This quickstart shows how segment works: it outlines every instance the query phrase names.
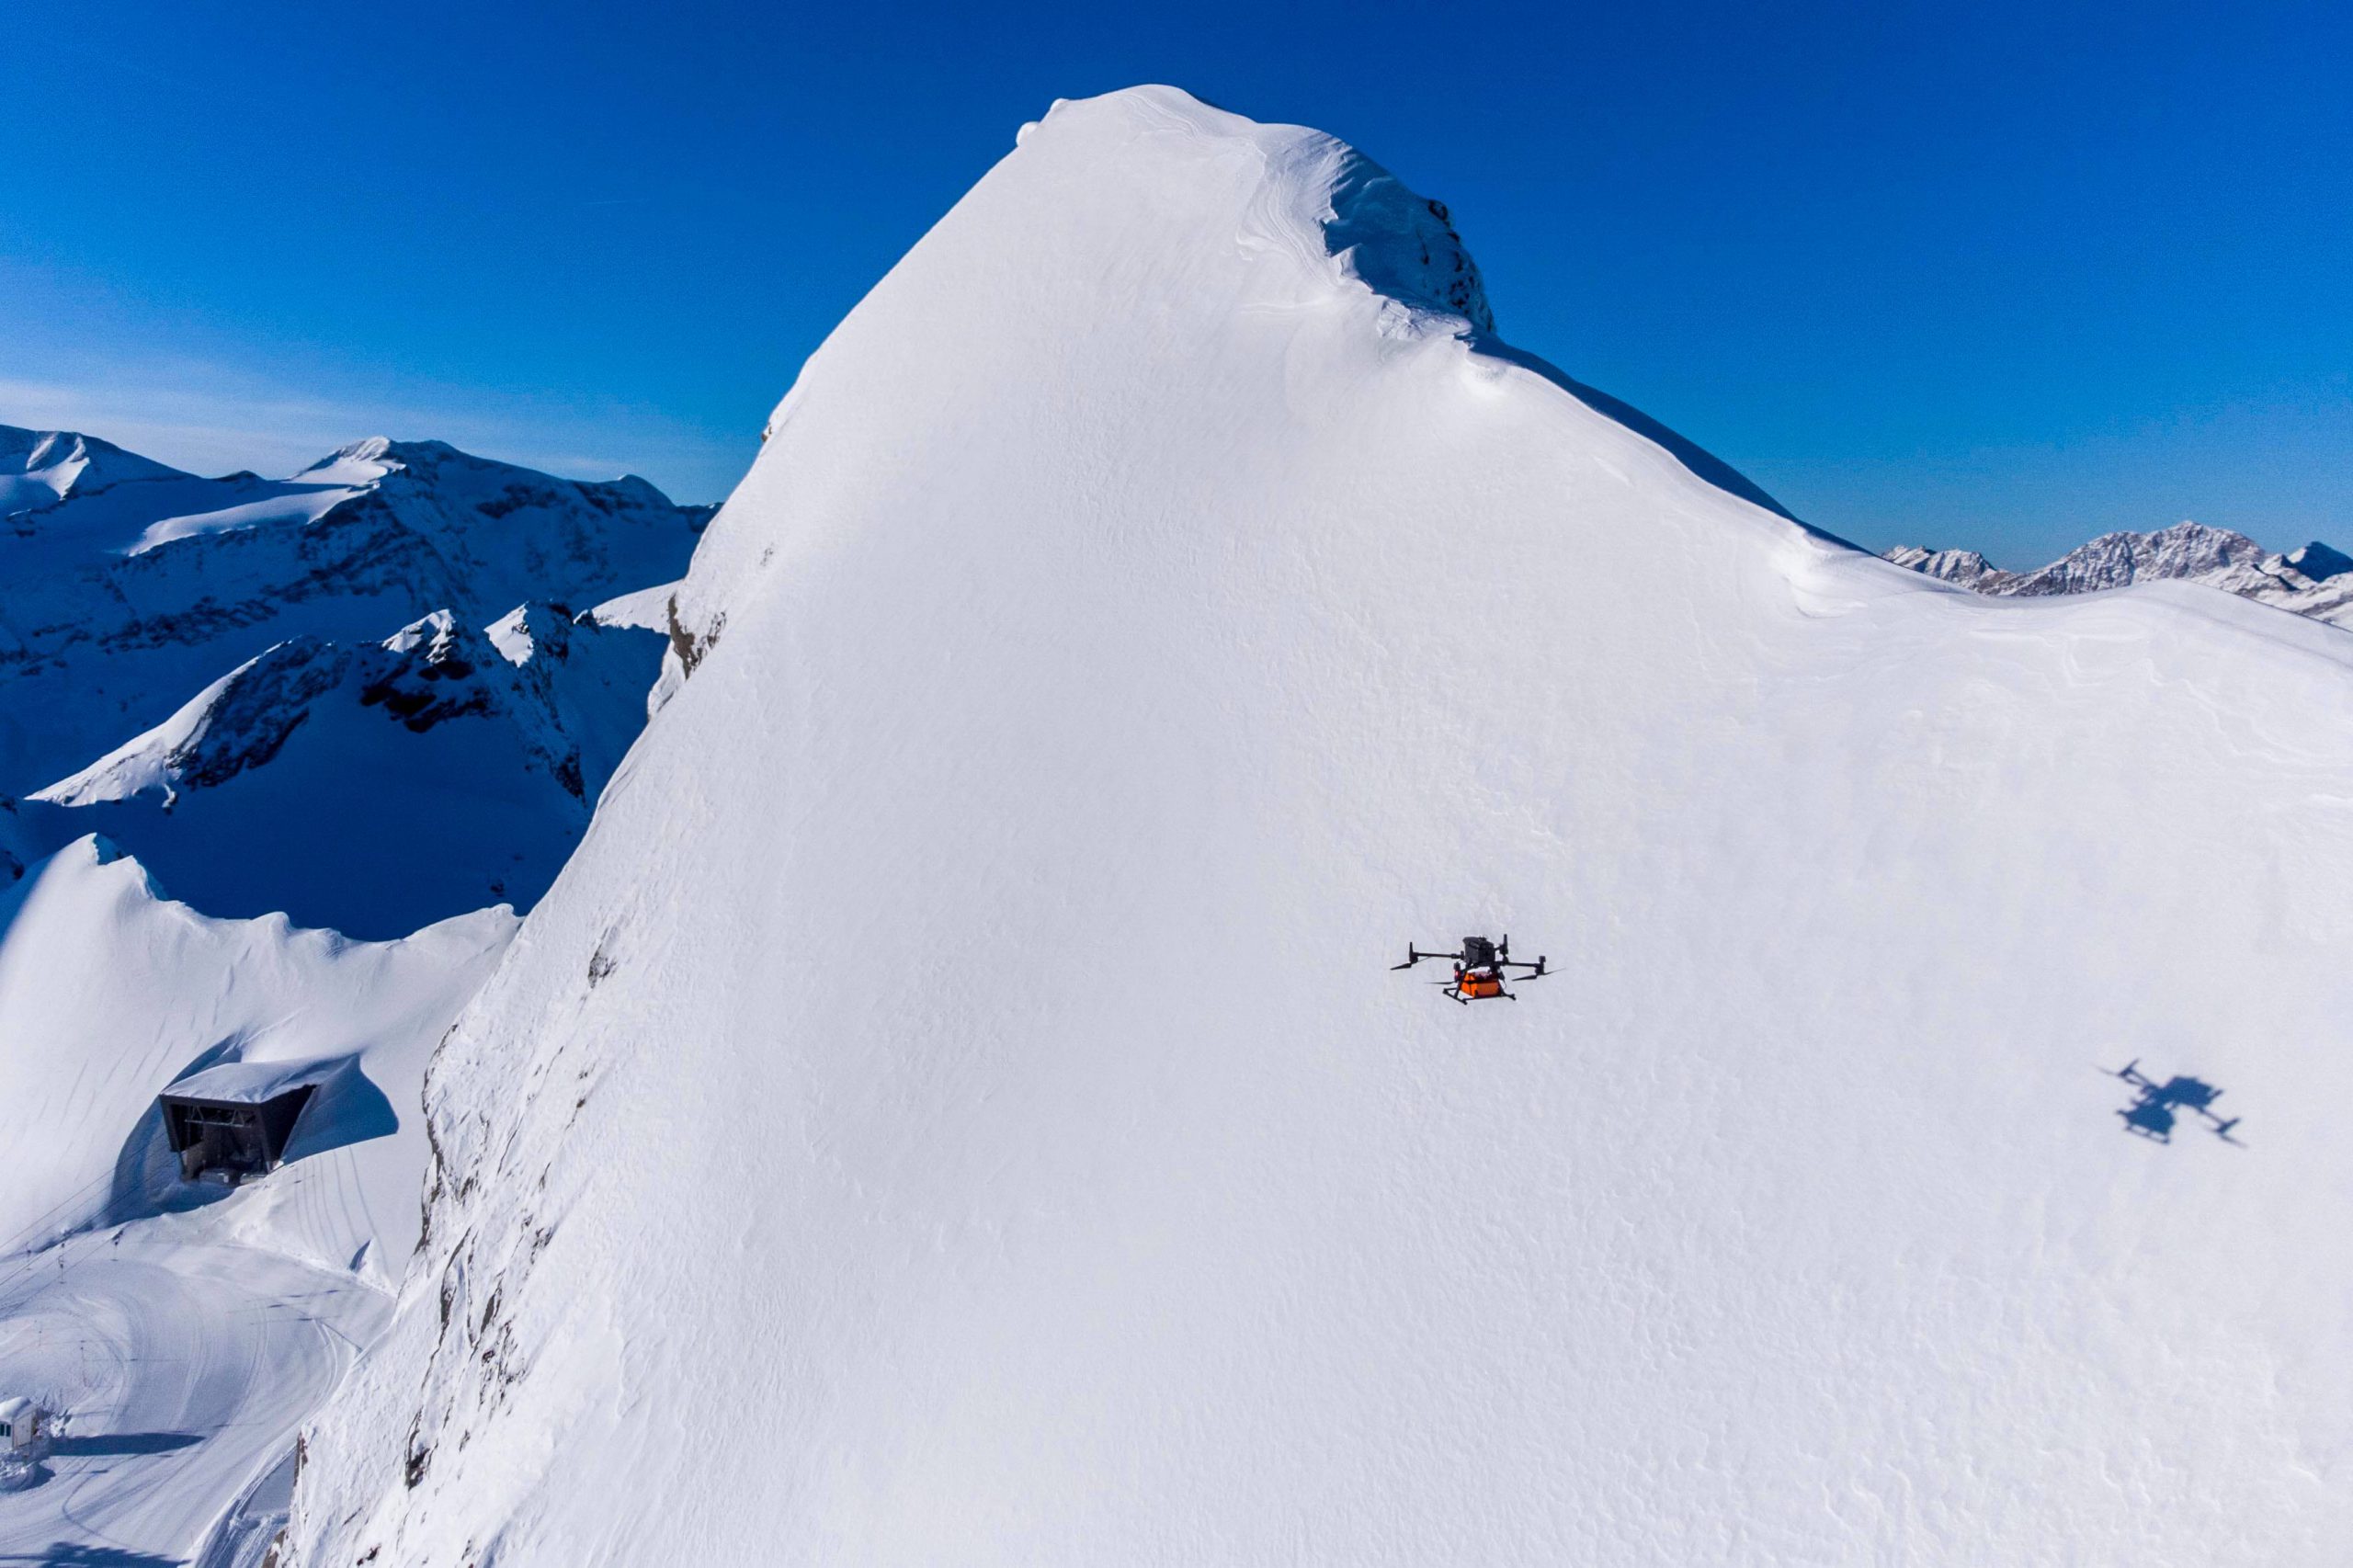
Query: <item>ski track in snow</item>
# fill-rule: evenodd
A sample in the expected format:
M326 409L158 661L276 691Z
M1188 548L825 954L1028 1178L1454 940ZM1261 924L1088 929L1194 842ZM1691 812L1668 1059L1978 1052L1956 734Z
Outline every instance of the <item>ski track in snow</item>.
M44 1252L0 1261L0 1388L29 1394L67 1419L41 1484L0 1496L0 1562L180 1563L197 1556L229 1506L280 1464L300 1426L381 1327L390 1299L353 1278L313 1269L275 1254L206 1236L203 1218L177 1217L72 1240ZM249 1555L206 1555L219 1568ZM241 1544L257 1553L267 1538L248 1535Z

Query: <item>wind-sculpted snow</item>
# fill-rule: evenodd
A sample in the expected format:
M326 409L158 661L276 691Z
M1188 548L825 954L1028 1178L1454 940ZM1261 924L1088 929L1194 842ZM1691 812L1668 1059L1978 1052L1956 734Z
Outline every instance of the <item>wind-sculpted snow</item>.
M2337 631L2180 584L2021 602L1977 597L1838 546L1733 494L1419 297L1386 295L1328 239L1330 142L1148 89L1058 107L882 280L808 363L669 609L680 679L604 797L585 843L433 1062L427 1235L387 1338L311 1433L286 1550L301 1564L1443 1562L2335 1565L2353 1521L2353 1260L2342 1242L2353 1002L2353 658ZM1458 1007L1394 963L1403 946L1504 931L1557 971L1508 1002ZM2114 1064L2218 1084L2248 1146L2125 1137Z

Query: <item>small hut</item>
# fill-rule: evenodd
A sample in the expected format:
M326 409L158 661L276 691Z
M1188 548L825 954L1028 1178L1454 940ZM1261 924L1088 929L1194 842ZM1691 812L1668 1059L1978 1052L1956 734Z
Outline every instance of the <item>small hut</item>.
M19 1454L34 1449L49 1437L49 1415L26 1396L0 1399L0 1455Z
M183 1176L189 1181L209 1180L233 1186L277 1168L301 1113L319 1084L343 1064L336 1062L225 1062L199 1071L169 1085L158 1099L170 1147L179 1155Z

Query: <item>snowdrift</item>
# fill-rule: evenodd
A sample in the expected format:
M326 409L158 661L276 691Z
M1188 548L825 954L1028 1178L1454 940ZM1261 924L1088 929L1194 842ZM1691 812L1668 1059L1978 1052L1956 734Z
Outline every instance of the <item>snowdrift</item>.
M679 686L613 780L581 849L434 1062L428 1233L388 1339L311 1434L289 1544L302 1563L1793 1562L2335 1564L2353 1519L2353 1277L2342 1020L2353 1010L2353 645L2336 630L2177 585L2031 603L1984 599L1841 547L1735 494L1486 335L1483 296L1446 219L1332 140L1145 89L1058 107L881 283L808 364L676 600ZM1394 962L1406 944L1504 932L1559 970L1512 1002L1458 1008ZM2124 1137L2116 1064L2219 1083L2250 1147Z

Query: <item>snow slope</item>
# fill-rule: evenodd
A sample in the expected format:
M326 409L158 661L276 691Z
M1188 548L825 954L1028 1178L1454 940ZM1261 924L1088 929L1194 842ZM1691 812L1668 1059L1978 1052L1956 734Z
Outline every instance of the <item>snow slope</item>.
M2151 533L2117 532L2101 536L2032 573L2012 573L1994 566L1978 551L1904 546L1885 551L1885 558L1899 565L1986 594L2003 597L2036 597L2103 591L2145 582L2173 580L2194 582L2333 624L2353 624L2353 561L2319 540L2284 553L2267 552L2254 540L2232 530L2186 521Z
M1346 147L1150 88L1057 107L862 302L808 364L676 600L679 685L608 788L584 845L435 1061L430 1230L388 1336L312 1432L289 1544L303 1564L1352 1562L2337 1564L2353 1514L2353 1260L2345 1245L2352 971L2353 653L2336 631L2177 584L2028 602L1974 597L1824 540L1722 487L1472 326L1459 247ZM2116 1063L2219 1083L2250 1147L2124 1137ZM1559 970L1510 1003L1449 1005L1398 949L1502 929Z
M150 1227L82 1239L37 1258L0 1264L0 1378L70 1417L38 1486L0 1496L0 1562L121 1565L197 1562L206 1568L259 1563L268 1538L223 1517L240 1496L274 1491L280 1518L297 1428L350 1368L358 1346L379 1332L389 1304L384 1293L348 1277L309 1268L276 1254L209 1238L203 1222L188 1216L158 1236Z

